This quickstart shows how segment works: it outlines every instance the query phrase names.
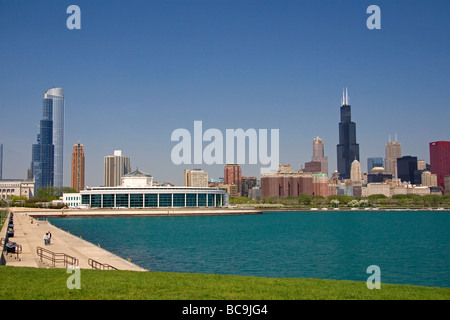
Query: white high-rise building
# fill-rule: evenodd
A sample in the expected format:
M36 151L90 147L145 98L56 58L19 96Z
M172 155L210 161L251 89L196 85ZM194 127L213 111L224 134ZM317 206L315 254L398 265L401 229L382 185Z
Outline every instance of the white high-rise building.
M208 173L200 169L187 169L185 170L184 171L184 186L189 187L208 187Z
M65 109L65 102L62 88L53 88L46 91L44 95L44 104L48 104L52 109L53 131L54 158L53 171L54 176L53 181L53 186L59 188L63 187L63 167L64 139L64 131Z
M104 159L104 187L113 187L121 185L121 179L123 176L131 171L130 158L122 155L122 150L115 150L114 155L106 156Z
M352 163L351 166L351 173L350 177L352 182L355 183L362 183L362 179L361 166L359 161L355 159Z

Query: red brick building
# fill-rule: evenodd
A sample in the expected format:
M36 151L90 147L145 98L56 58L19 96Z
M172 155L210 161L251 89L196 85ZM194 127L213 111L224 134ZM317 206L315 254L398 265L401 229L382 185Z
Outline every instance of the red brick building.
M450 141L438 141L429 143L430 153L430 170L432 174L437 174L437 181L438 185L443 189L445 188L444 181L444 177L450 173Z
M227 164L224 169L224 184L227 185L227 184L231 185L233 184L237 186L237 191L239 197L242 193L242 189L241 176L242 172L241 171L241 167L237 164Z

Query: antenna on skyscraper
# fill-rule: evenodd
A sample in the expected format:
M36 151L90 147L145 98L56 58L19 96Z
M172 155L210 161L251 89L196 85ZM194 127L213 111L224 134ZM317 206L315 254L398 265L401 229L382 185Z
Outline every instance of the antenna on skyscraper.
M347 86L346 89L346 105L349 105L348 90Z
M397 133L395 133L395 142L398 142L397 135Z

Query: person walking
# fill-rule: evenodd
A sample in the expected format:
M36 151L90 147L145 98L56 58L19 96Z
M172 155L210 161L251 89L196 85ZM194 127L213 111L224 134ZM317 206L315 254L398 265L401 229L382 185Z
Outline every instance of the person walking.
M49 236L47 232L46 235L45 233L43 240L44 238L44 243L45 245L49 244Z

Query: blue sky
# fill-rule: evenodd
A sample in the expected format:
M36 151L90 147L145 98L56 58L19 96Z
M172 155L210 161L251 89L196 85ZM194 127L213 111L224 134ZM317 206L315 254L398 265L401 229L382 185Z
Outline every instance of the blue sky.
M368 157L385 156L385 146L389 135L397 134L404 155L412 155L429 162L429 141L450 140L450 92L449 88L450 66L450 1L391 1L371 0L325 1L204 0L182 1L6 1L0 0L0 142L4 145L3 178L25 178L31 159L31 146L35 141L42 112L43 92L52 87L63 87L66 101L64 184L70 186L70 161L73 144L79 140L85 145L87 186L103 185L103 158L118 149L131 158L131 165L153 175L155 180L182 184L184 168L203 168L212 178L223 176L223 165L173 165L169 154L176 143L169 140L174 129L185 128L192 132L194 120L203 120L203 128L232 129L280 129L280 163L290 163L295 170L312 158L312 139L319 135L324 141L330 172L335 170L340 101L343 87L348 87L363 171ZM67 6L77 4L81 10L81 30L70 30L66 28ZM381 8L381 30L368 30L366 8L373 3ZM260 165L243 165L243 176L259 176Z

